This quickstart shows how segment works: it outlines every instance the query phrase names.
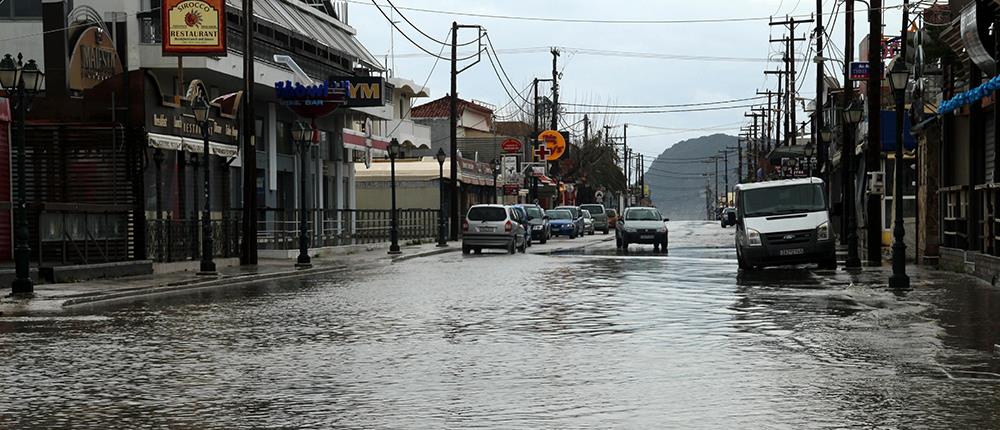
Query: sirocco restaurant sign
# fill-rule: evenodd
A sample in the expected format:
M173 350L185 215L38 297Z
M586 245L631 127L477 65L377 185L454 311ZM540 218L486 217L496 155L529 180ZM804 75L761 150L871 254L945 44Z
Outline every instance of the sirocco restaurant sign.
M161 8L162 14L161 20L162 26L162 55L187 56L227 56L225 36L226 32L225 0L163 0Z

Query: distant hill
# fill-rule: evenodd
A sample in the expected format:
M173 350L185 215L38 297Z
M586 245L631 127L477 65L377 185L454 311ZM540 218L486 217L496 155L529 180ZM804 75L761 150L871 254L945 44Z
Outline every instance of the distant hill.
M650 189L653 203L668 217L674 220L698 220L705 219L706 193L706 184L710 185L714 191L715 183L714 178L715 164L710 162L702 162L727 147L735 147L738 141L737 137L721 134L715 134L679 142L666 150L649 166L646 175L646 181ZM737 157L735 153L729 155L730 181L730 189L735 185L737 177ZM723 188L724 180L722 175L725 163L720 158L719 165L719 188ZM707 178L699 176L706 173L713 175Z

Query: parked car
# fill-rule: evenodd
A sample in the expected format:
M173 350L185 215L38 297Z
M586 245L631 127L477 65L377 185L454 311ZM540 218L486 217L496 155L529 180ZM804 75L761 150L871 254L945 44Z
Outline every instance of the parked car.
M576 232L577 236L582 236L584 233L584 221L582 215L581 209L577 206L560 206L555 208L570 211L573 217L574 223L577 229Z
M720 223L722 228L726 228L731 225L735 225L735 218L736 208L732 207L728 207L723 210Z
M551 230L548 216L545 215L544 211L540 206L532 204L519 205L524 208L528 216L528 225L530 229L531 240L537 240L544 245L551 236Z
M608 234L611 228L606 210L603 204L586 204L580 206L581 209L589 211L592 216L595 230L600 230L604 234Z
M666 225L667 221L656 208L648 207L630 207L625 210L617 224L616 233L616 246L627 252L630 244L652 244L655 252L668 253L669 233Z
M825 195L823 181L817 178L805 178L741 184L736 187L736 213L730 216L737 228L736 239L737 256L740 268L746 270L760 267L815 263L824 269L837 268L835 245Z
M567 236L571 239L574 239L578 236L577 231L577 225L572 213L568 210L562 209L551 209L545 212L549 219L552 236Z
M588 210L582 209L581 212L583 216L584 222L584 234L594 235L596 231L594 222L593 218L591 214Z
M615 229L617 225L618 215L617 210L613 209L607 209L606 212L608 219L609 229Z
M527 248L528 246L529 248L532 244L531 228L529 224L529 217L526 211L523 206L519 205L514 205L510 207L514 210L515 217L515 221L521 224L523 228Z
M485 248L505 249L510 255L518 251L525 252L527 245L524 232L524 227L516 221L516 215L512 207L500 205L474 205L469 210L463 223L463 235L462 250L463 254L468 254L473 251L478 254Z

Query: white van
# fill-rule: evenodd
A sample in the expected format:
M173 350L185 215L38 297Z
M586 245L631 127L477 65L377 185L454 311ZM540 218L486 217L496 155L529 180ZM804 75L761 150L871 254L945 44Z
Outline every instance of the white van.
M741 184L735 188L737 213L730 215L737 227L736 245L740 269L751 269L759 267L816 263L823 269L836 269L835 239L829 217L823 181L817 177Z

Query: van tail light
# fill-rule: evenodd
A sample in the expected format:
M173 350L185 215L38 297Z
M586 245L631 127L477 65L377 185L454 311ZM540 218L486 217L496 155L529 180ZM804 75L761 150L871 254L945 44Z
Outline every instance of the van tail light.
M511 221L507 221L505 225L505 231L507 232L511 232L513 228L513 224Z
M469 230L469 224L467 220L464 220L463 223L463 231L466 232Z

